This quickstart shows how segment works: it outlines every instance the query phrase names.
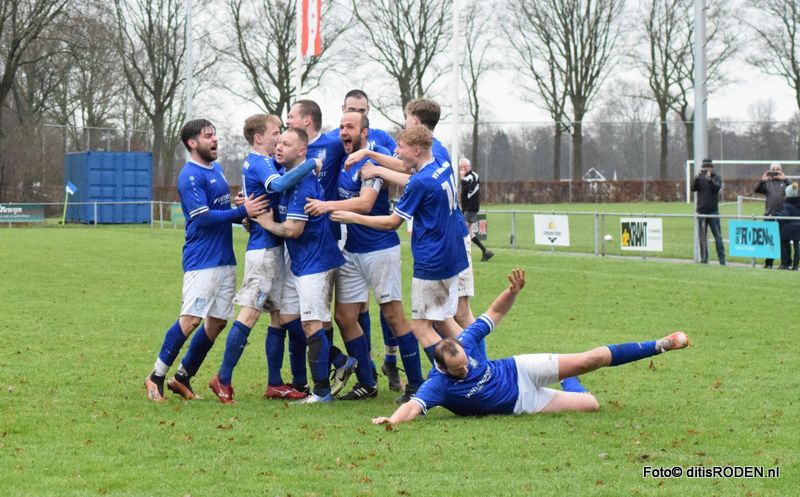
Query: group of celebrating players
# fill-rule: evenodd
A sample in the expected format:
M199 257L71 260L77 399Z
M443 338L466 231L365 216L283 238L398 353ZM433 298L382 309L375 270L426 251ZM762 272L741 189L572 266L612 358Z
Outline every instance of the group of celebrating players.
M448 152L432 133L440 118L440 106L431 99L416 99L405 105L405 126L396 141L386 132L369 126L369 101L363 90L352 90L345 96L339 128L322 134L322 113L317 102L299 99L290 107L284 132L278 116L259 114L247 118L243 132L251 148L242 169L242 194L233 199L217 159L217 140L214 125L203 118L185 123L180 136L190 155L177 180L186 226L182 307L178 320L168 329L151 374L144 381L149 400L163 402L166 376L188 337L195 332L174 376L165 385L184 400L197 397L190 383L238 304L241 310L228 333L222 363L207 385L222 403L234 404L233 371L261 314L271 314L265 344L268 379L264 397L311 403L366 399L378 396L377 368L372 359L368 305L370 289L379 307L386 355L380 370L387 376L390 390L402 391L397 412L390 418L374 418L375 423L407 421L439 404L458 414L516 413L561 410L596 410L598 401L583 388L576 376L604 366L618 365L688 345L686 335L679 331L660 340L603 347L579 354L539 354L489 361L483 339L510 309L525 283L524 270L514 270L509 276L510 285L476 321L469 306L473 285L469 230L458 204L458 191ZM400 240L395 230L405 221L413 222L411 240L413 263L410 324L402 306ZM245 223L249 230L242 287L235 293L235 260L232 241L232 223ZM291 382L284 382L281 372L287 335ZM419 344L434 367L427 382L423 376ZM403 194L391 210L388 185L403 187ZM345 351L335 345L333 321L339 329ZM358 380L348 393L342 392L353 373ZM397 358L398 351L407 382L403 388ZM545 388L562 379L563 392Z

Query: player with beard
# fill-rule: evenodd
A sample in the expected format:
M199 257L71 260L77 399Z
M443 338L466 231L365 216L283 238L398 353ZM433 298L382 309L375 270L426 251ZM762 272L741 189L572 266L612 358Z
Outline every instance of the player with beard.
M364 364L368 350L361 351L356 348L362 344L351 337L362 337L362 332L358 318L361 305L369 299L369 289L373 290L376 300L399 342L402 359L409 378L409 385L414 391L423 381L417 342L404 315L402 304L400 242L396 232L353 224L349 226L343 253L346 262L337 275L335 317L345 339L348 352L359 360L359 364ZM309 200L305 209L307 213L314 215L326 214L335 210L344 210L370 216L387 216L390 212L388 192L380 179L361 181L358 170L369 160L365 158L361 163L353 165L348 171L341 170L339 174L339 196L341 200L335 201ZM364 114L357 112L347 112L342 117L340 125L340 136L347 154L369 147L369 120ZM356 371L359 381L351 392L341 398L345 400L357 400L376 396L377 386L365 367L360 366ZM390 154L386 148L375 146L374 151Z
M461 329L452 318L456 311L457 303L456 287L458 274L469 266L463 241L464 221L458 213L454 173L448 163L442 163L431 154L432 134L425 126L414 126L403 130L398 139L397 156L404 164L407 171L414 169L418 172L410 177L392 215L370 216L344 211L334 211L330 217L335 221L351 224L358 224L375 229L396 229L405 221L414 219L411 242L414 265L411 296L412 300L412 332L432 360L433 348L440 339L436 331L447 337L456 337ZM407 388L405 398L414 392Z
M267 204L263 196L246 198L241 206L231 209L229 188L220 165L215 163L218 143L214 124L204 119L198 119L184 123L179 136L191 156L180 172L177 185L183 213L186 220L183 259L184 274L181 311L178 319L167 331L152 372L144 381L149 399L156 402L164 402L163 384L167 373L188 336L204 321L203 325L194 336L177 372L184 377L188 388L190 378L195 375L215 340L233 314L233 300L236 274L231 225L249 216L256 217L264 212Z

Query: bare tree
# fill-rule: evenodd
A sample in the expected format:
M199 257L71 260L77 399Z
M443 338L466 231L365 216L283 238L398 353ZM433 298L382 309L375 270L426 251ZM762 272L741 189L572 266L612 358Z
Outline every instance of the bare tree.
M42 33L63 11L70 0L29 0L25 1L5 0L0 3L0 198L6 189L6 162L2 159L4 148L4 138L3 111L6 106L6 101L13 88L18 71L22 66L34 63L42 57L46 58L49 54L37 53L34 57L30 56L29 49Z
M463 65L461 73L461 78L467 89L469 112L472 119L472 150L471 157L473 169L477 170L479 165L479 141L480 107L479 88L481 80L488 71L492 70L497 66L487 56L493 32L491 22L491 17L487 8L487 3L476 0L469 0L463 10L461 23L465 40Z
M717 90L729 82L723 71L723 65L738 52L738 35L739 31L734 23L736 21L729 11L730 5L724 0L707 0L706 9L706 40L705 45L707 61L706 87L709 94ZM686 135L687 157L692 158L694 151L694 70L695 66L693 46L694 46L694 12L690 2L687 3L680 18L683 26L680 30L685 48L683 58L677 60L678 77L675 81L676 92L671 109L677 113L684 124Z
M671 108L676 104L678 79L680 75L680 65L690 54L692 47L686 44L687 39L684 32L686 13L691 10L692 0L649 0L641 5L639 16L639 28L642 51L633 55L647 80L650 92L644 96L655 102L658 108L660 138L659 175L660 179L668 179L668 157L669 141L668 114Z
M777 0L750 0L750 7L744 19L757 34L758 48L750 58L750 62L769 74L781 76L795 93L796 106L800 109L800 5L797 1ZM797 153L800 158L800 142Z
M397 124L390 113L399 104L403 109L408 101L428 95L432 87L448 69L436 64L450 39L451 28L450 17L451 0L352 0L353 13L360 26L358 44L364 46L367 57L378 64L386 71L397 86L398 93L388 98L376 98L373 103L380 113Z
M184 86L185 32L185 13L183 0L114 0L117 32L116 45L128 89L140 108L147 116L152 128L153 138L152 143L153 167L157 183L162 185L171 183L174 175L174 150L170 148L168 141L175 142L172 134L177 122L183 120L182 112L178 112L182 103L182 90ZM195 60L204 60L204 64L198 65L193 73L195 77L203 73L214 63L214 59L206 60L199 56Z
M537 0L525 0L515 4L509 4L510 12L510 29L503 30L512 49L517 54L520 65L515 68L522 72L533 82L532 86L525 86L526 90L537 97L526 97L548 112L554 123L552 176L555 180L561 179L561 147L563 133L569 129L565 124L566 118L566 101L567 93L561 63L560 55L563 51L559 45L558 26L557 22L548 6L541 3Z
M226 0L232 20L231 46L217 47L219 53L243 70L252 92L260 102L262 109L271 114L282 115L289 107L296 92L295 77L297 2L293 0ZM338 65L330 59L336 55L331 49L350 26L349 19L341 19L342 8L335 2L324 2L322 14L322 38L321 55L305 58L300 82L305 93L317 88L324 74Z

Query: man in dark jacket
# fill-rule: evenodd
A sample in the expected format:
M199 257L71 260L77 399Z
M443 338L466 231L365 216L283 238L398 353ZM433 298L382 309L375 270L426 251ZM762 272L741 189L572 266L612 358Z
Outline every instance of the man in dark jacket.
M785 176L779 163L775 162L770 165L770 169L762 175L761 179L754 190L755 193L761 194L765 195L765 216L775 216L782 211L785 198L785 189L791 182ZM771 269L773 265L773 259L766 259L764 267Z
M721 176L714 174L712 159L703 159L701 171L694 179L691 187L692 191L697 192L696 212L700 215L698 219L699 243L701 263L708 263L707 231L710 226L715 241L718 258L720 265L725 265L725 254L723 241L720 228L720 221L718 217L706 217L706 215L715 216L719 215L718 202L718 196L722 186Z
M798 265L800 262L800 221L780 220L781 232L781 264L780 269L790 269L790 263L792 270L798 270ZM800 186L796 183L792 183L785 189L785 202L781 211L775 214L779 216L794 217L800 217L800 196L798 196ZM792 257L792 248L795 254Z

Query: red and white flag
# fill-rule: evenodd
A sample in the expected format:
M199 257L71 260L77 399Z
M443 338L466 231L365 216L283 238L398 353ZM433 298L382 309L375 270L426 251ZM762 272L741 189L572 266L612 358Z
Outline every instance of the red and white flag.
M318 56L321 52L321 32L320 28L321 8L322 0L302 0L301 33L301 56L305 57L310 56Z

